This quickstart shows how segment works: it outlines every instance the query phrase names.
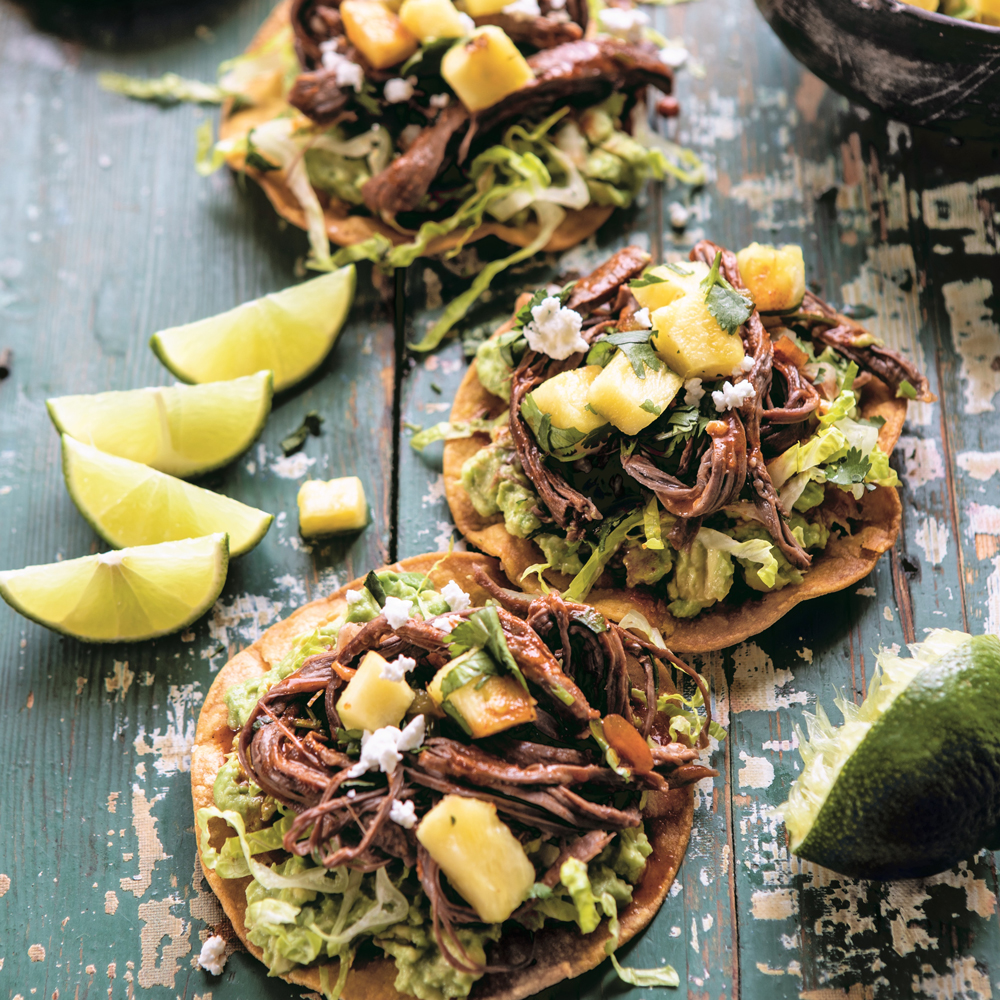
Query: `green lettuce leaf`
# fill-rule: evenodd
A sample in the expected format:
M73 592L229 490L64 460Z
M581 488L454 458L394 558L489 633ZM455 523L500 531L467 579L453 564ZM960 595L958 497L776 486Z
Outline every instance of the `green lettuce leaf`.
M582 604L607 564L628 537L630 532L644 524L644 511L642 507L634 511L621 516L616 520L607 522L601 530L597 544L583 568L574 578L564 595L567 600Z

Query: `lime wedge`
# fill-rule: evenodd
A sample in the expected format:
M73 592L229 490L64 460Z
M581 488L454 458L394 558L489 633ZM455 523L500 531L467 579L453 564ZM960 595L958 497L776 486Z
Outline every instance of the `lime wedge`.
M225 582L229 557L227 537L222 533L198 538L114 551L67 561L0 572L0 596L19 613L51 629L90 642L140 641L175 632L195 621L215 603Z
M1000 848L1000 638L941 629L930 632L924 642L910 645L911 659L883 650L864 702L858 706L840 696L836 702L846 721L835 728L821 708L806 717L810 738L798 733L804 767L779 810L785 820L793 853L851 877L886 879L921 877L943 871L983 847Z
M164 365L184 382L199 383L228 380L266 369L274 372L274 391L279 392L301 381L317 368L333 346L353 300L356 282L355 267L349 266L244 304L220 315L155 333L149 343Z
M135 390L58 397L47 400L49 414L58 431L107 453L135 461L176 477L189 478L226 465L245 450L259 434L270 412L273 379L270 371L260 371L255 374L227 381L194 386L153 387Z
M99 535L115 548L138 545L148 545L224 532L229 535L229 551L234 558L252 549L265 535L273 519L272 515L126 459L111 456L63 434L63 470L68 492L81 513Z

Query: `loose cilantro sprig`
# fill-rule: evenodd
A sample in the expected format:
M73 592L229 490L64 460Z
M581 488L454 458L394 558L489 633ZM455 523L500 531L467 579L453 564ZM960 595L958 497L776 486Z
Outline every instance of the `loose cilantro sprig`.
M496 608L489 606L478 610L453 629L446 640L450 652L456 656L473 648L485 648L497 663L505 667L527 691L526 681L508 647Z
M721 250L716 255L709 273L700 283L700 287L705 290L705 301L709 312L724 330L731 335L736 333L739 329L750 317L753 307L753 302L736 290L720 273Z
M826 468L826 475L827 481L841 486L848 486L863 483L866 476L871 469L871 462L869 458L863 455L859 449L851 447L845 457L835 464Z
M641 379L645 379L646 368L656 371L660 371L664 364L656 355L650 343L652 330L634 330L601 335L588 353L586 361L588 365L595 364L606 365L610 360L615 348L621 349L628 359L636 376Z

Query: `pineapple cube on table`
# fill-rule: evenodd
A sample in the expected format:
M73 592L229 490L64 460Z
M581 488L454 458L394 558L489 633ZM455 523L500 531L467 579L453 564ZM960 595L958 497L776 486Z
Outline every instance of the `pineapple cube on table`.
M369 651L337 701L336 709L344 729L373 731L386 726L398 726L414 699L415 695L405 680L395 681L385 679L380 675L388 663L377 651Z
M632 293L641 307L646 307L652 312L669 304L687 294L697 294L700 283L709 273L709 266L701 261L685 261L674 265L661 265L648 270L643 277L651 277L663 279L657 282L632 288Z
M591 384L588 397L590 406L626 435L635 435L655 420L674 398L684 381L664 364L657 370L645 367L644 378L638 378L626 354L620 349Z
M512 0L462 0L461 9L466 13L472 17L488 16L501 13L504 7L509 4Z
M437 38L460 38L469 33L469 19L461 15L451 0L404 0L399 10L399 18L403 26L421 41Z
M362 529L368 524L368 507L362 482L358 477L346 477L327 481L309 480L303 483L298 494L300 532L305 537L343 533Z
M704 294L699 291L681 297L654 312L652 318L655 331L653 342L654 351L684 380L695 378L712 379L730 376L744 358L743 344L739 333L730 334L723 330L708 309Z
M521 89L534 78L533 72L525 59L501 27L487 25L477 29L467 38L454 45L445 55L441 63L441 75L457 95L468 111L475 112L490 107L509 95Z
M347 38L376 70L387 69L403 62L416 52L419 40L402 24L399 18L387 5L376 0L343 0L339 9Z
M756 306L761 312L784 311L791 310L801 302L805 291L805 267L801 247L794 245L786 245L779 248L754 242L737 253L737 262L741 278L753 297Z
M534 867L510 829L498 818L495 804L448 793L424 816L417 828L417 838L441 869L455 890L469 903L485 923L499 923L507 919L527 897L535 881Z

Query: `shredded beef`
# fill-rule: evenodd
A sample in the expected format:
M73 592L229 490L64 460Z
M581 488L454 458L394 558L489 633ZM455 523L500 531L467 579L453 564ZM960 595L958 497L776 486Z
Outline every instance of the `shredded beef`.
M638 276L650 261L650 255L636 246L629 246L618 251L610 258L591 273L575 283L569 299L566 304L568 308L586 315L599 306L616 298L620 290L624 288L630 280Z
M537 16L518 13L502 13L478 16L474 19L477 26L492 25L500 27L515 43L529 45L539 49L549 49L561 44L576 41L582 38L584 32L580 26L565 15L552 14Z

